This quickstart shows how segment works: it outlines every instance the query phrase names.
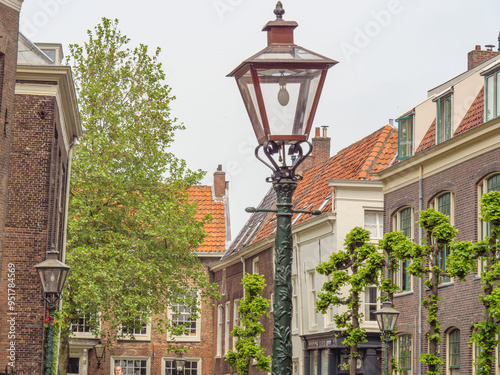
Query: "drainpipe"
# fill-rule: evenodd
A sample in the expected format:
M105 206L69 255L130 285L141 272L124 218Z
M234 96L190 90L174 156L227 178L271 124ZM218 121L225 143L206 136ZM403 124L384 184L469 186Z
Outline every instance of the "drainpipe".
M419 282L418 289L419 296L418 319L418 358L420 358L422 354L422 278L418 278ZM419 171L420 174L419 179L419 211L423 211L423 168L420 164ZM419 245L422 245L422 228L423 227L419 226L418 231ZM418 375L422 375L422 363L418 359Z

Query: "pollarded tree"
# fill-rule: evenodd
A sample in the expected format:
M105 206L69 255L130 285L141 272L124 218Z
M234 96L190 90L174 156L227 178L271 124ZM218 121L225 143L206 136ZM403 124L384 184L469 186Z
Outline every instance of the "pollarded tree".
M266 285L264 276L257 274L247 274L243 276L242 282L245 292L245 298L240 303L238 309L240 316L240 326L233 327L230 335L237 339L235 346L235 350L229 350L225 359L232 368L240 375L247 375L249 366L254 359L258 368L264 371L271 372L271 361L270 357L264 355L264 350L257 342L258 338L264 330L261 320L263 316L269 317L268 309L272 303L261 295Z
M475 365L475 375L489 375L495 362L495 352L500 342L497 338L500 333L500 250L498 243L500 236L500 192L492 191L483 195L480 199L482 224L486 227L489 233L482 242L457 242L453 244L448 263L449 271L462 280L471 272L475 271L479 262L482 287L482 293L479 298L483 305L486 319L475 324L473 333L470 340L476 348Z
M326 313L330 306L344 306L348 309L343 312L334 315L334 320L338 328L342 330L345 337L343 344L350 348L349 364L350 374L355 375L359 344L367 341L365 329L361 327L363 316L361 309L362 302L361 297L368 286L379 285L379 278L383 262L383 255L377 251L376 246L370 243L370 232L360 227L355 227L345 238L344 249L331 255L329 261L319 264L315 269L321 274L330 276L330 280L323 285L323 292L319 293L316 305L318 312Z
M432 375L440 374L443 361L438 355L438 345L442 341L440 336L441 325L437 317L440 299L438 286L444 278L451 276L444 268L442 260L446 256L445 252L451 241L456 236L457 232L450 223L447 215L430 208L424 211L420 211L418 224L426 231L426 238L422 246L414 243L400 232L387 233L379 245L387 255L388 275L387 279L382 282L382 289L391 299L394 292L394 274L398 269L400 262L412 261L406 270L410 274L422 278L426 287L426 298L422 301L422 305L427 311L427 320L429 327L427 338L429 342L428 353L423 353L419 360L428 366L427 374Z
M184 162L169 151L175 132L183 128L170 115L170 103L174 98L164 81L165 75L158 60L160 49L150 53L147 46L141 44L134 48L128 47L129 39L117 29L118 22L103 18L93 31L88 31L88 41L81 45L71 45L69 62L73 68L82 122L87 132L75 145L71 174L66 263L72 267L65 289L61 343L62 348L60 373L65 374L71 321L81 313L90 319L91 329L106 342L114 341L118 332L128 332L144 323L151 322L153 329L164 330L177 334L187 329L167 318L151 320L152 316L165 316L166 307L181 304L191 310L195 319L198 310L200 297L207 297L214 290L197 258L192 252L204 239L204 220L196 221L196 205L188 204L187 189L199 181L204 173L190 171ZM106 324L99 326L98 318Z

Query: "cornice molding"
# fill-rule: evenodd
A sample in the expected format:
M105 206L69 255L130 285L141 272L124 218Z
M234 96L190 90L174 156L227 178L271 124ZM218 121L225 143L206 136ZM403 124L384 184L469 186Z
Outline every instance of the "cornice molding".
M63 128L63 134L67 147L71 144L74 138L78 138L83 134L78 107L76 94L70 66L58 66L50 65L44 66L18 65L16 79L16 94L25 95L40 95L55 96L61 111L61 125ZM54 82L54 85L38 84L38 82Z
M454 137L447 141L437 145L412 157L399 162L399 163L373 175L384 183L384 193L392 192L416 182L421 178L426 178L500 147L500 116L464 133Z
M10 7L18 11L19 12L21 11L21 7L23 2L23 0L0 0L0 3Z

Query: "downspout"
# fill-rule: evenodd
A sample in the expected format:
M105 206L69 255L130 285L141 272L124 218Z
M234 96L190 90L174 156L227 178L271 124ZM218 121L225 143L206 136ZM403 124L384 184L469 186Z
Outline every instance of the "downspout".
M420 358L422 354L422 278L418 278L419 282L418 289L419 296L418 319L418 358ZM419 167L419 211L423 211L423 168L421 164ZM418 237L419 245L422 245L422 228L420 225L418 228ZM420 360L418 360L418 375L422 375L422 364Z

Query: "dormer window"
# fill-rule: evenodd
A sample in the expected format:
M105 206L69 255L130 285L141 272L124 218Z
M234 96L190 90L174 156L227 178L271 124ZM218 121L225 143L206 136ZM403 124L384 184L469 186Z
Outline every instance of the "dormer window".
M436 138L438 144L443 142L451 138L452 132L452 95L448 94L437 99L437 133Z
M492 119L500 116L500 95L499 91L500 81L500 69L486 76L485 104L485 121L488 121Z
M398 123L398 156L399 160L403 160L413 155L413 125L414 119L413 113L409 115L397 119Z

